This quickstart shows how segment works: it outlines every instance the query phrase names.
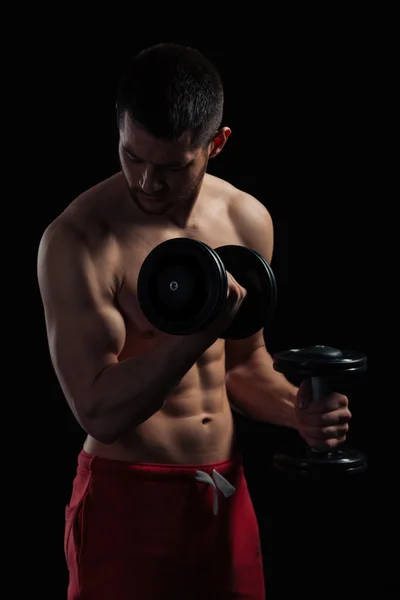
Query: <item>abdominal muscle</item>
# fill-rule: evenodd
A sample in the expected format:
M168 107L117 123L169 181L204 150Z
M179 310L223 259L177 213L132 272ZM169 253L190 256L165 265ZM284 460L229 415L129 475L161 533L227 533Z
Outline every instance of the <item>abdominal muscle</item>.
M143 423L130 431L113 444L105 445L88 436L83 449L89 454L122 461L147 463L199 465L224 461L230 459L234 450L234 425L225 385L225 366L224 343L219 341L203 355L196 365L188 372L174 392L167 400L163 408Z

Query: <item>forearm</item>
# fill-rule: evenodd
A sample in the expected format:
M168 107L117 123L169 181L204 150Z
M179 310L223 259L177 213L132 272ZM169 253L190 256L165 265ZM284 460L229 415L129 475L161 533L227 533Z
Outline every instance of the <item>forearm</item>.
M247 417L256 421L263 421L278 425L296 429L295 402L298 388L290 383L284 376L273 369L272 359L265 348L259 348L245 361L227 373L226 378L226 385L228 396L232 404L240 410Z
M111 443L120 437L127 430L142 423L162 408L164 404L199 357L214 340L198 336L191 336L185 340L180 337L172 337L146 355L131 358L112 365L105 369L97 379L93 387L93 393L90 411L86 416L86 429L93 432L93 436L105 443Z

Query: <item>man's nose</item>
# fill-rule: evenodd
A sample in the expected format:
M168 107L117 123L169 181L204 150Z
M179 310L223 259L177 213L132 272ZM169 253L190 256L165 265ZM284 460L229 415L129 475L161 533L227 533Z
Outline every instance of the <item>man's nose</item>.
M139 184L143 192L150 195L158 192L162 187L162 183L160 179L160 174L153 165L146 165L143 171L140 179Z

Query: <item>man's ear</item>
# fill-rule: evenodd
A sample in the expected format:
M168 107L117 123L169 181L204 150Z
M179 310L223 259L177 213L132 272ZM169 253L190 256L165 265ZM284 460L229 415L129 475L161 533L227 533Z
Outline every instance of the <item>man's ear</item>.
M214 138L210 145L211 146L211 150L209 154L209 158L213 158L221 152L227 141L232 132L229 127L222 127L218 132Z

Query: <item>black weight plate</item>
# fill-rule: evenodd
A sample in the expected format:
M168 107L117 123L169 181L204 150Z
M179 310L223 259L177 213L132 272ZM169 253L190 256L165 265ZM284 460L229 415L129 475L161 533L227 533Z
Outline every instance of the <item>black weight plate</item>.
M207 245L202 242L185 238L173 238L158 245L150 252L143 263L139 272L137 287L138 300L143 313L150 323L159 330L172 335L187 335L204 329L215 319L227 294L227 281L224 266L218 255Z
M360 373L366 370L367 360L366 356L361 352L346 350L341 350L327 346L318 345L309 347L288 350L275 353L273 357L274 365L274 370L281 372L287 376L312 377L324 376L345 375L356 373Z
M252 335L261 330L275 310L277 298L277 287L274 274L268 262L256 251L237 245L226 245L214 249L221 258L226 270L234 277L239 284L247 290L247 294L233 322L221 338L226 339L243 339Z
M279 453L274 456L273 463L274 470L288 475L292 475L304 477L319 477L323 476L330 477L334 475L351 475L367 471L367 457L361 452L354 449L340 449L330 452L317 452L309 448L308 451L299 455L292 455Z

